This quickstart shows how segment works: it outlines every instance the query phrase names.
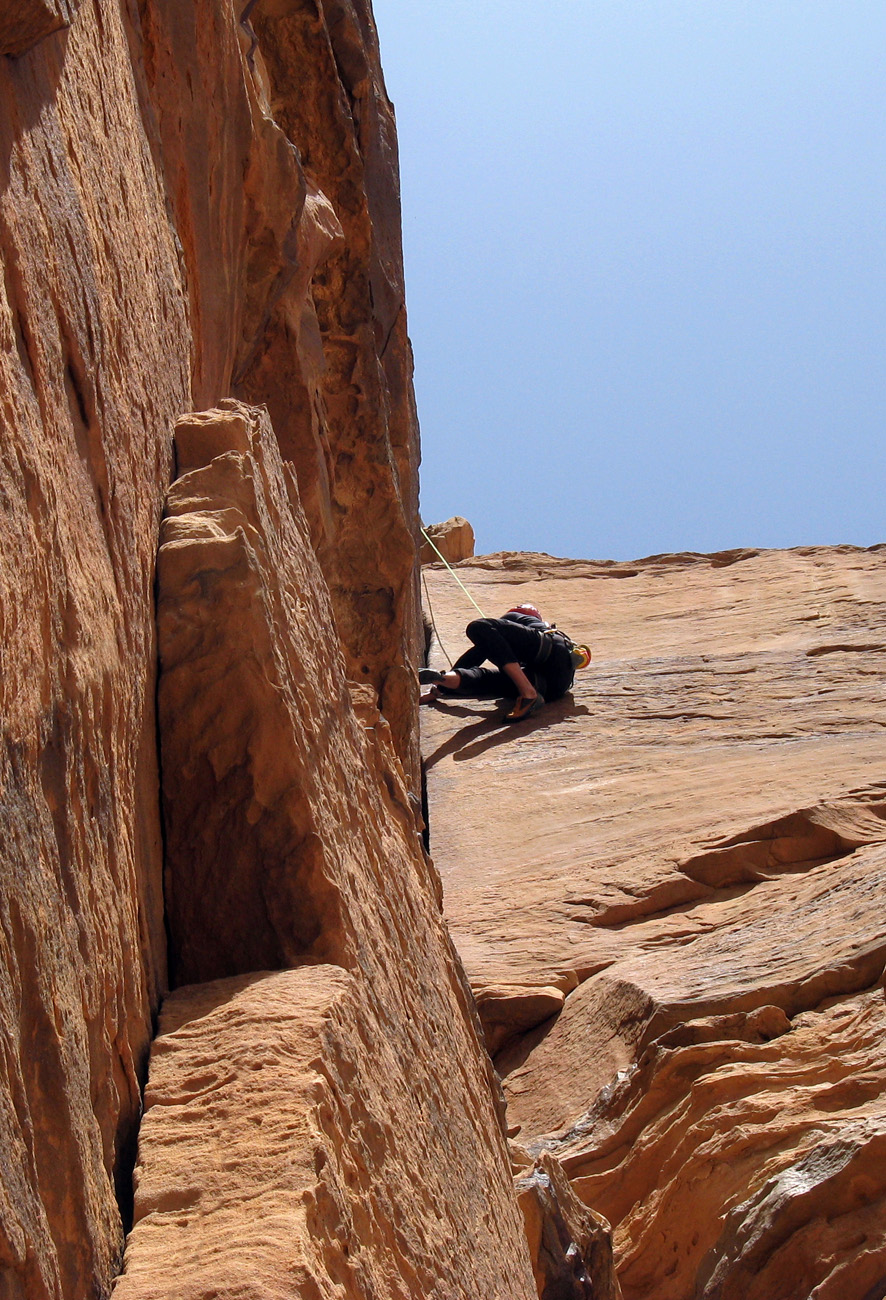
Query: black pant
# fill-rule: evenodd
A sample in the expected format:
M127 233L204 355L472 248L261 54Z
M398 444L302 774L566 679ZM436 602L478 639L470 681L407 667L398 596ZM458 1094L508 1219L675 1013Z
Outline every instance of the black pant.
M553 642L542 666L534 667L544 648L544 634L538 630L507 619L483 618L472 621L466 629L466 634L473 644L453 665L462 680L457 689L442 688L446 693L473 698L516 697L519 693L517 686L502 669L507 663L518 663L538 691L547 699L557 699L570 688L573 678L573 668L568 651L557 642ZM496 670L480 667L487 660L496 665Z

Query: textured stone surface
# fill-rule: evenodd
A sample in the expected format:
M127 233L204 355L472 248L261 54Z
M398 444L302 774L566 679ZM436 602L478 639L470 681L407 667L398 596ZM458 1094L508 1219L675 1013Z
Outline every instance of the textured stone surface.
M178 422L178 460L188 466L217 452L204 468L190 468L170 489L158 563L159 705L167 844L166 875L172 972L179 983L244 973L244 981L182 988L165 1004L162 1031L152 1053L147 1114L140 1138L136 1219L118 1297L158 1297L315 1295L352 1296L529 1297L534 1289L488 1059L481 1049L469 993L442 922L434 875L386 724L358 684L354 711L323 581L291 476L281 460L267 414L233 404ZM246 973L278 966L300 966L279 976Z
M385 1011L361 974L323 965L180 989L167 1002L153 1052L137 1179L136 1224L127 1248L126 1271L115 1292L117 1300L139 1297L316 1297L417 1296L501 1298L535 1296L518 1214L509 1199L508 1174L500 1159L478 1170L471 1155L476 1140L467 1114L442 1103L445 1096L463 1096L465 1077L454 1056L409 1075L408 1019ZM459 1169L454 1152L466 1155L476 1178ZM490 1182L496 1186L498 1204L489 1198Z
M459 572L488 614L527 598L594 650L594 664L578 677L572 697L547 708L518 732L498 726L495 705L463 701L426 708L423 723L431 812L431 845L444 882L446 910L474 987L559 985L567 995L562 1013L499 1049L495 1065L504 1076L510 1129L530 1155L548 1149L561 1159L582 1199L612 1220L624 1295L631 1297L875 1295L886 1277L881 1229L886 1203L877 1164L886 1076L880 1043L886 935L880 904L886 866L886 774L883 764L886 575L882 550L831 549L651 558L633 565L584 563L514 555L480 558ZM449 655L457 654L470 608L444 573L427 573L437 624Z
M402 759L417 788L416 705L410 666L418 663L420 640L416 567L418 438L404 303L396 136L392 109L385 93L372 14L367 3L310 3L262 0L242 26L223 0L153 0L142 6L142 54L168 197L182 247L194 334L194 401L206 407L231 394L268 406L283 455L295 466L314 545L327 580L352 679L370 683L380 695Z
M487 1049L493 1057L509 1042L560 1013L565 1003L565 992L551 986L536 988L512 986L481 985L476 992L475 999Z
M349 630L348 658L368 686L382 691L404 759L415 758L410 658L417 631L414 560L416 435L404 314L384 285L400 276L395 149L368 15L358 29L331 13L337 42L365 37L372 76L347 99L344 45L316 66L283 64L274 90L237 5L221 0L91 0L12 0L0 7L0 535L0 775L4 833L0 847L0 1020L4 1027L0 1137L0 1292L5 1296L105 1296L120 1255L134 1141L148 1042L166 974L155 706L154 572L160 511L172 468L172 424L181 413L239 390L280 407L322 377L313 464L290 429L288 446L335 591L338 632ZM270 106L282 101L310 81L317 126L332 100L341 106L326 127L329 167L361 221L344 222ZM327 329L313 304L332 249L370 271L323 285ZM264 3L268 23L306 16L307 5ZM375 601L380 612L364 621L340 614ZM286 56L312 60L315 50L292 46ZM329 36L325 17L313 11L321 43ZM274 341L274 363L262 370L259 359ZM362 315L351 320L351 298L359 291ZM351 368L341 359L357 334Z
M427 540L423 541L420 553L420 560L423 565L441 563L440 556L451 564L457 563L474 555L474 532L469 522L461 516L455 516L442 523L429 526L424 530L433 543L433 547Z
M381 72L374 22L368 0L263 0L251 13L259 44L256 61L278 124L299 151L308 185L324 195L341 230L303 292L298 281L274 305L255 348L235 377L237 396L267 404L284 455L295 463L313 541L329 587L351 678L375 686L410 780L418 782L417 706L413 670L419 663L421 643L417 570L418 441L403 281L396 129ZM330 218L314 197L306 206L302 238L315 246Z
M621 1292L615 1272L610 1227L603 1217L585 1206L574 1192L559 1162L544 1153L533 1168L520 1176L516 1182L518 1202L523 1213L539 1300L621 1300Z
M0 17L0 54L18 56L45 37L68 25L79 6L80 0L5 0Z
M176 252L132 80L128 41L118 7L105 4L100 30L94 6L86 5L71 25L16 59L0 58L0 547L0 784L4 822L0 853L0 1020L3 1030L0 1142L0 1289L4 1296L105 1295L123 1243L113 1179L120 1176L123 1204L153 1010L165 981L160 829L155 739L153 578L158 522L169 471L171 421L189 402L189 336Z

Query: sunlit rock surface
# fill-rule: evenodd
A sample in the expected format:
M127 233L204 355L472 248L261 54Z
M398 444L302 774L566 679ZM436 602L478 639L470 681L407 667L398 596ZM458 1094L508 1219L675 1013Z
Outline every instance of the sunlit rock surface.
M426 537L421 546L420 558L422 565L439 563L443 560L453 564L473 556L475 542L473 528L467 520L460 516L455 516L442 523L430 525L424 529Z
M166 866L171 968L180 987L168 1001L152 1056L136 1178L135 1219L118 1297L310 1294L328 1296L531 1296L532 1282L488 1058L482 1053L467 987L442 922L433 867L424 855L413 805L384 719L355 712L331 623L328 593L311 545L294 478L281 459L267 414L232 404L178 422L175 447L185 471L170 489L158 563L159 708L167 849ZM246 981L193 986L197 981L242 974ZM280 977L253 973L280 966L299 968Z
M275 3L253 8L220 0L9 0L0 13L0 657L0 780L4 831L0 845L0 1020L4 1028L0 1136L0 1295L74 1299L107 1295L121 1256L149 1042L167 978L157 726L154 579L161 509L173 469L172 428L180 414L239 395L275 410L282 455L294 465L311 538L332 596L329 629L370 714L379 694L414 795L418 783L412 667L420 634L415 560L417 439L402 288L395 140L368 5Z
M489 615L529 599L595 653L571 694L519 728L499 726L495 704L460 701L430 706L422 717L431 811L431 847L444 882L446 913L481 1004L496 1005L501 986L560 987L566 994L563 1011L499 1047L495 1062L505 1082L510 1130L527 1152L556 1154L584 1201L612 1221L623 1295L629 1298L874 1296L886 1286L886 1188L881 1155L886 1127L886 1059L883 1054L886 851L885 551L844 548L655 557L632 565L560 561L534 554L481 557L458 573ZM431 601L446 652L454 659L472 610L445 572L427 572ZM438 646L431 662L446 666Z

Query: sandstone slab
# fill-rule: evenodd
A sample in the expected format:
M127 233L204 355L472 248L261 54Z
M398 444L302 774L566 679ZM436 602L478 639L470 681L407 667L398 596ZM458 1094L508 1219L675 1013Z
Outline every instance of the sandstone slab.
M337 966L314 965L277 973L262 973L178 990L166 1002L152 1057L136 1196L136 1226L127 1249L126 1272L115 1290L117 1300L146 1296L198 1300L210 1295L242 1300L272 1297L459 1296L529 1296L524 1275L505 1254L479 1266L476 1246L489 1234L488 1205L480 1185L453 1195L451 1164L429 1142L429 1119L461 1154L464 1120L447 1108L426 1061L410 1081L398 1037L365 982ZM447 1086L459 1089L455 1061Z
M514 736L494 705L461 701L431 706L423 717L433 851L444 881L446 911L475 988L577 981L560 1015L498 1050L511 1131L530 1156L549 1150L560 1158L583 1199L613 1222L621 1283L626 1297L797 1296L875 1293L882 1277L882 1191L874 1167L886 1077L873 1025L881 1014L886 935L879 908L886 849L881 623L886 599L882 549L815 549L655 557L629 565L510 555L477 558L459 574L489 614L528 599L595 651L593 665L578 677L571 697L548 707ZM427 571L430 595L445 652L454 657L470 611L445 574ZM818 1207L832 1194L839 1211L823 1225ZM815 1080L804 1093L803 1072L814 1058ZM865 1080L856 1097L847 1077Z

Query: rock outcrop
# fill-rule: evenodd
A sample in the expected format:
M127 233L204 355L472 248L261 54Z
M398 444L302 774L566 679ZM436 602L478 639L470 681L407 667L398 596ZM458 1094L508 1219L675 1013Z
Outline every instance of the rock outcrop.
M539 1300L621 1300L621 1290L615 1273L610 1226L603 1217L585 1206L573 1190L559 1162L545 1152L530 1170L521 1173L516 1183L518 1199L524 1218Z
M0 852L0 1019L4 1033L0 1136L0 1294L11 1299L106 1297L119 1266L150 1041L168 979L156 698L155 571L161 511L173 471L172 428L179 415L238 396L268 407L304 513L295 531L309 538L326 588L323 635L335 659L315 680L333 684L341 718L330 731L319 700L300 699L296 730L365 737L344 765L360 765L373 744L351 710L351 695L379 736L387 724L405 774L389 790L380 766L362 773L377 818L394 818L395 830L376 827L378 853L404 840L419 782L412 669L419 656L416 548L418 447L403 299L393 115L384 92L368 1L186 0L10 0L0 16L0 501L0 692L3 840ZM319 904L324 867L312 824L298 822L301 866L289 929L280 911L287 885L279 878L257 950L224 957L223 970L321 959L296 903ZM457 1068L480 1080L483 1060L460 1012ZM234 728L258 697L224 699ZM491 1170L504 1158L496 1129L483 1140ZM256 804L240 811L246 826L269 788L260 776ZM426 891L434 889L433 874L409 858ZM176 937L172 958L186 970L186 945ZM332 944L324 967L352 959ZM271 656L284 661L293 648L275 644ZM182 828L170 812L171 841Z
M424 539L420 552L420 561L422 565L440 563L441 557L451 564L457 563L474 555L475 542L473 528L467 520L460 516L455 516L442 523L430 525L423 530L434 544Z
M223 409L179 420L175 437L181 475L170 489L158 565L159 697L171 966L180 989L166 1002L152 1057L136 1174L135 1221L117 1298L281 1295L529 1297L533 1286L488 1060L480 1051L469 993L442 922L434 869L423 853L415 811L384 718L358 698L362 722L352 705L327 593L298 500L295 478L282 461L267 416L229 401Z
M565 992L563 1010L520 1034L486 1025L507 1096L509 1129L529 1157L549 1153L561 1163L581 1200L612 1222L620 1282L626 1300L875 1296L886 1286L885 1191L880 1154L886 1131L886 1064L882 1050L886 932L879 901L886 881L886 775L883 758L886 583L882 551L845 548L654 557L634 564L594 564L515 554L479 558L459 574L488 613L527 599L594 650L594 664L577 677L573 693L518 729L498 727L495 704L442 703L425 710L423 726L431 812L431 845L444 882L446 912L481 1005L507 1007L500 989L525 990L527 1010L545 985ZM470 609L446 573L427 572L437 627L451 656Z

